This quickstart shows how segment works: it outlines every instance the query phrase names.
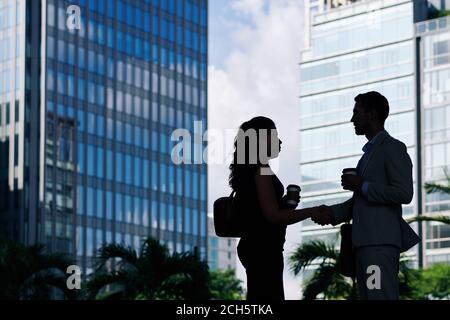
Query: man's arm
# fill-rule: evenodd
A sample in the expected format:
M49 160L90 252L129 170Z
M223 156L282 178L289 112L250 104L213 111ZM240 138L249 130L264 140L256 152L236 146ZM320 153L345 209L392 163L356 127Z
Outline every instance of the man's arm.
M389 146L386 155L385 168L389 183L385 184L370 182L368 183L367 196L368 201L379 204L407 204L411 202L413 197L413 192L412 163L407 151L406 146L402 143L396 143Z
M323 205L315 208L316 212L311 217L314 222L321 225L326 225L330 224L334 226L343 222L347 222L352 219L353 203L353 197L343 203L331 206L327 206Z
M354 201L353 197L342 203L330 206L330 208L333 214L334 220L333 225L337 225L344 222L348 222L352 219L353 215L353 205Z

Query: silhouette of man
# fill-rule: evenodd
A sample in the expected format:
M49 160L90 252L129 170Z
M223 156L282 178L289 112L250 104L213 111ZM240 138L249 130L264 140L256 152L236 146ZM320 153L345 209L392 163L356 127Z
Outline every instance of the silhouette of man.
M341 184L345 190L353 191L353 197L341 204L320 207L320 213L312 219L321 225L330 224L335 225L353 220L352 235L352 241L355 257L355 267L359 296L362 300L399 300L399 281L398 277L400 252L406 251L419 242L419 237L402 218L402 205L412 202L413 194L412 163L407 151L405 144L391 137L385 130L384 125L389 113L389 104L386 98L377 92L367 92L356 97L351 121L354 125L356 135L365 135L368 141L363 148L364 153L357 166L357 175L346 174L341 176Z

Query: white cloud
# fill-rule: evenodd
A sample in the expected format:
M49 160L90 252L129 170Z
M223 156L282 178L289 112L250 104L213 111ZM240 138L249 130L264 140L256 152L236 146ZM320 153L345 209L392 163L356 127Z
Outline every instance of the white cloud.
M298 150L299 70L298 66L303 38L303 14L302 1L294 0L234 0L229 2L229 7L235 14L237 20L234 24L236 27L226 41L230 41L225 61L210 61L209 74L209 128L222 129L232 128L237 129L241 123L257 115L267 116L274 120L278 128L283 145L279 160L280 168L278 175L284 184L297 183L300 179L298 163L299 155ZM211 211L214 199L229 193L227 178L229 173L227 165L209 165L209 207ZM289 266L285 265L285 285L286 299L299 299L299 279L293 279L290 275ZM288 227L287 242L285 246L285 257L292 250L294 243L298 243L300 239L299 225ZM210 47L219 46L224 47L221 39L210 37ZM245 273L240 265L237 273L245 279ZM249 22L244 24L238 19L245 15ZM211 16L211 24L218 20Z
M262 12L264 5L267 0L235 0L231 2L231 7L236 13L241 14L246 14L252 16L258 16Z

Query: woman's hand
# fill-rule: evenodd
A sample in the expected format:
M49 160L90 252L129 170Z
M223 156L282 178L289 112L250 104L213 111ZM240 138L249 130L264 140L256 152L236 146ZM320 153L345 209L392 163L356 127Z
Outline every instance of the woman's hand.
M292 205L288 205L287 202L287 195L284 195L282 198L282 208L295 209L298 205L300 201L300 195L298 195L296 199L295 198L296 203L295 207L292 207Z

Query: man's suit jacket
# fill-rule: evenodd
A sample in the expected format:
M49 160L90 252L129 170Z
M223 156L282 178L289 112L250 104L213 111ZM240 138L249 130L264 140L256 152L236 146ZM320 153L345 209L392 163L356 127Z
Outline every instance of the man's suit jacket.
M402 219L402 204L407 204L411 202L413 197L412 163L407 151L405 144L395 139L384 131L375 141L370 154L360 172L363 177L369 184L367 196L360 192L355 192L352 198L343 203L331 206L335 220L335 225L353 220L352 236L353 246L358 247L376 245L393 245L401 249L401 252L408 250L419 242L419 238L412 228Z

